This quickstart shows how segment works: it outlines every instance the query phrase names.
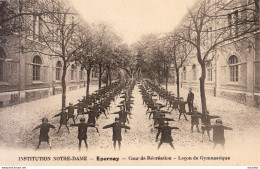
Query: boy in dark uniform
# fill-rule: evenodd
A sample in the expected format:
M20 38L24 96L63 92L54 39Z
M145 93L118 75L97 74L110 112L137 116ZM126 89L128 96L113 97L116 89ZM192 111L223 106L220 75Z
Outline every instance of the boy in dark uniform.
M97 114L96 116L97 112L91 110L87 112L82 113L84 114L88 114L88 119L87 123L89 127L93 127L96 128L97 133L99 133L98 128L96 126L96 122Z
M124 126L127 121L129 125L129 120L127 116L128 115L132 114L130 113L126 111L125 112L125 107L122 105L121 104L120 111L112 113L110 114L118 114L119 116L119 122L123 124ZM126 128L125 131L126 132L127 132Z
M205 132L206 130L208 135L209 141L211 141L210 137L210 133L211 127L210 128L211 124L211 119L215 118L219 118L219 116L210 116L208 111L206 110L205 109L205 114L202 114L201 117L201 123L202 123L201 127L202 133L201 142L203 142L204 131Z
M103 129L111 128L112 126L113 130L113 145L115 150L116 146L116 141L118 141L118 144L120 150L122 138L121 134L121 130L122 128L129 129L131 128L127 126L122 124L119 122L119 118L115 118L115 122L109 125L104 126Z
M191 88L190 87L189 92L187 98L188 105L189 109L189 112L193 112L193 107L194 95Z
M60 125L57 133L59 133L60 130L62 125L65 125L68 131L69 134L69 129L67 125L68 119L68 113L64 111L67 109L63 108L62 107L62 112L58 114L57 114L52 118L60 116Z
M74 112L75 108L72 103L69 103L69 106L65 108L67 109L65 110L68 110L68 122L69 120L70 119L72 118L75 125L75 117Z
M216 125L208 126L213 129L213 142L214 144L213 149L215 148L217 144L220 144L222 147L223 150L224 148L225 143L224 130L234 130L230 127L227 127L222 125L222 121L221 119L217 119L216 121Z
M182 97L181 96L179 103L178 102L179 110L179 121L182 114L185 118L185 120L189 121L188 120L187 117L185 115L186 113L185 104L187 104L187 101L186 103Z
M75 108L77 109L77 113L76 120L79 115L83 115L84 118L83 111L84 113L84 106L81 100L78 100L79 103L75 105L77 106Z
M82 141L84 141L86 148L87 149L88 149L87 138L87 129L89 126L86 122L85 124L85 119L84 117L80 119L80 123L78 124L72 124L69 126L78 126L78 132L79 146L79 150L81 149L81 145Z
M193 129L194 125L196 126L198 134L199 132L200 134L199 126L198 128L199 123L199 119L201 116L202 115L198 112L196 107L194 107L193 110L193 112L187 114L190 115L191 115L191 133L193 133Z
M166 118L165 119L165 114L162 113L161 115L161 119L160 117L158 124L159 123L158 127L158 131L156 135L156 143L158 140L159 136L162 131L162 127L164 126L165 121L174 121L174 119Z
M50 128L51 128L55 129L56 128L52 125L48 123L48 120L45 116L42 120L42 124L34 128L33 131L37 129L41 129L40 130L39 142L36 149L39 149L41 142L46 141L49 145L51 150L52 147L51 146L51 141L50 143L48 132L49 134Z
M172 143L173 141L171 134L171 130L174 129L180 129L177 127L170 127L168 122L166 122L163 127L159 127L157 128L161 128L161 138L160 142L158 146L158 150L163 143L167 143L171 145L170 146L174 149L174 147Z

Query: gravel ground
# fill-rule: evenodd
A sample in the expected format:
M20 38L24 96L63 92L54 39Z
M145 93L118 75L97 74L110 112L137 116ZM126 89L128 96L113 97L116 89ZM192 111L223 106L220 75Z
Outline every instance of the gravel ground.
M184 120L183 116L180 121L169 122L171 126L175 126L180 128L180 130L173 130L172 133L176 151L172 150L169 145L163 144L160 150L156 151L158 143L154 142L157 131L152 129L152 121L148 119L148 115L145 114L146 108L142 103L142 99L137 86L136 86L133 93L134 98L133 113L130 124L126 124L132 128L127 133L122 130L122 137L123 137L121 153L127 153L132 152L139 153L158 152L155 154L171 154L175 152L184 152L190 154L194 152L212 152L212 143L208 141L205 134L205 142L200 142L201 135L194 130L194 134L190 132L190 117L188 117L189 121ZM51 96L51 97L1 109L0 112L1 116L0 121L0 146L3 148L14 148L34 150L38 142L39 130L32 132L32 129L41 123L41 117L49 117L50 123L58 128L59 122L59 118L52 119L53 115L57 114L61 105L61 95ZM259 135L260 125L259 121L260 117L259 109L253 108L224 99L208 96L207 101L210 114L215 115L219 115L223 121L224 125L231 127L235 130L225 132L226 144L225 152L234 152L238 150L244 152L248 153L249 149L255 148L254 152L258 152L259 148ZM98 127L100 131L100 135L96 132L94 128L89 128L88 133L89 152L94 154L104 150L106 152L113 152L112 137L112 129L101 129L106 125L112 123L117 115L109 114L109 119L106 119L103 114L98 121ZM67 130L64 125L58 135L55 130L50 130L50 136L54 150L60 151L65 150L73 151L78 149L77 127L70 127L70 134ZM85 88L74 91L68 92L67 97L67 103L72 102L76 103L78 98L82 98L85 93ZM112 106L109 112L117 111L120 109L116 106L122 99L118 97ZM47 144L43 143L40 148L40 151L50 151ZM195 105L200 105L200 98L198 93L195 93ZM171 118L178 119L178 112L173 111L172 115L166 115ZM187 92L182 89L181 92L186 100ZM169 86L169 90L175 91L176 86ZM220 146L213 151L223 151ZM98 89L92 85L91 92ZM78 117L77 122L80 122ZM163 109L167 110L167 107Z

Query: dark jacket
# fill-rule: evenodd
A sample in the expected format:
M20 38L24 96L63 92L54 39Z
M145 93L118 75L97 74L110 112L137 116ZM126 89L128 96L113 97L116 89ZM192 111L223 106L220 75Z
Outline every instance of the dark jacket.
M188 103L192 103L193 105L194 96L195 95L191 92L188 93L187 101Z
M127 126L122 124L119 122L115 122L109 125L104 126L103 129L111 128L112 126L113 130L113 141L120 141L122 140L121 131L122 128L129 129L131 128Z
M33 129L35 130L40 128L40 133L39 140L42 141L48 141L49 139L49 135L48 135L50 128L54 128L52 129L56 128L52 125L48 123L43 123L40 125Z
M164 126L162 127L158 127L158 129L161 129L161 140L159 141L166 143L171 143L173 140L171 134L171 130L174 129L180 129L177 127Z
M68 113L66 112L62 112L60 113L55 115L54 117L56 117L60 116L60 124L67 125L68 119Z
M221 125L212 125L208 127L213 128L213 142L217 144L225 144L224 131L225 130L233 130L232 128Z
M86 140L87 138L87 129L89 125L86 123L80 123L78 124L72 124L69 126L78 126L78 139L81 140Z
M187 102L183 101L179 101L178 105L179 103L179 111L182 115L182 113L186 113L185 104L187 104Z

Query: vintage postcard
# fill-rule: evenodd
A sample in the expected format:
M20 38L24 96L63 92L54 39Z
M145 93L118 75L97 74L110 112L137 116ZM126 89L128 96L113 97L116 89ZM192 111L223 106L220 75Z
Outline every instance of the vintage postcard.
M259 0L0 0L0 165L3 169L13 166L24 168L28 166L245 166L252 169L258 168L260 164L260 49Z

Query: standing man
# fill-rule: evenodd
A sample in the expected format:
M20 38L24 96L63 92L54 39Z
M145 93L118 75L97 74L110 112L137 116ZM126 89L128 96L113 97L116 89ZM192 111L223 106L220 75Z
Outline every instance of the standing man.
M193 112L193 107L194 95L191 88L189 88L189 91L187 99L189 110L190 113Z

